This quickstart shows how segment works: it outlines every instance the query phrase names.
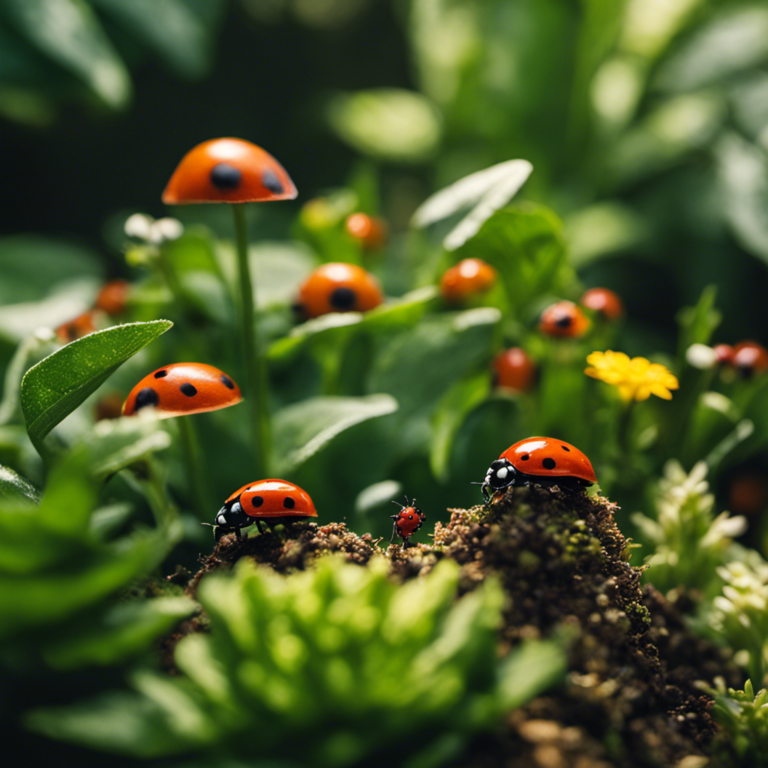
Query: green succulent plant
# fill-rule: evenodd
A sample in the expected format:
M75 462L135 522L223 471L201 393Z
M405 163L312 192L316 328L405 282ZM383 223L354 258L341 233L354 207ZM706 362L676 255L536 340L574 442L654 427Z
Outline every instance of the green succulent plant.
M290 764L345 767L370 758L410 766L437 765L457 753L472 733L493 728L501 716L560 679L565 661L560 646L547 642L528 643L501 660L496 652L503 599L502 589L494 579L456 602L459 566L444 560L427 577L399 585L388 579L388 565L381 559L364 569L329 556L314 569L283 576L242 559L232 574L208 576L200 585L199 599L210 620L210 632L189 634L178 643L174 656L180 675L144 671L133 675L134 694L112 694L61 710L41 710L30 715L29 725L49 736L79 742L95 748L147 758L186 753L231 758L251 764L278 756Z
M768 765L768 690L762 689L755 694L751 681L747 679L743 690L735 690L720 683L715 690L710 691L715 700L713 715L721 730L716 743L716 750L727 765L737 767L747 766L757 768Z

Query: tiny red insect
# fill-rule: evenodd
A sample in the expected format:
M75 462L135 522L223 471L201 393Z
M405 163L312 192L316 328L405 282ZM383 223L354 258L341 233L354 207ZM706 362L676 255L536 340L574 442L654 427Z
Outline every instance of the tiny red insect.
M240 390L233 380L220 370L210 365L198 363L177 363L162 367L142 379L130 392L123 407L123 415L132 415L141 409L147 407L154 407L159 417L164 418L216 410L239 403L242 399Z
M564 338L579 338L588 330L590 322L579 307L569 301L560 301L550 306L543 311L540 320L539 327L540 331L550 336Z
M530 356L521 348L513 347L498 354L493 361L496 386L518 392L528 391L533 386L536 376L536 365Z
M59 326L56 330L56 334L60 343L67 344L92 333L97 330L94 320L94 315L93 311L88 311L78 316L72 320Z
M397 514L390 517L394 520L392 537L389 544L392 544L396 535L399 535L403 540L403 547L406 548L414 545L408 542L408 538L414 534L422 525L425 519L424 513L419 509L415 507L416 498L409 502L406 496L406 506L401 505L396 501L391 502L401 507L401 511Z
M516 443L502 453L498 459L492 463L485 476L481 489L487 504L492 495L511 486L536 484L544 486L556 485L565 490L578 490L598 482L591 464L584 453L574 446L561 440L547 437L530 437Z
M581 305L587 308L599 313L607 320L615 320L621 317L624 313L624 309L623 304L619 296L613 291L609 289L596 287L588 290L583 294L580 301Z
M361 244L360 245L367 251L380 249L386 242L387 234L386 227L383 221L380 219L372 217L364 213L359 212L350 215L345 222L345 228L348 234Z
M130 290L130 283L125 280L114 280L105 284L99 291L96 298L95 307L112 316L118 315L125 311L128 294Z
M301 286L296 309L308 318L313 318L333 312L366 312L381 304L384 298L378 282L374 276L359 266L341 262L324 264L314 271Z
M734 345L731 363L743 377L748 378L756 374L762 373L768 370L768 351L761 345L753 341L744 341Z
M229 532L235 532L237 538L241 538L241 529L255 523L261 533L263 531L261 522L271 525L318 516L311 497L297 485L281 479L265 479L243 486L229 496L216 516L214 525L216 541Z
M484 261L474 258L463 260L447 270L443 275L440 282L440 290L444 299L451 303L459 303L469 298L489 291L495 283L498 275L496 270Z

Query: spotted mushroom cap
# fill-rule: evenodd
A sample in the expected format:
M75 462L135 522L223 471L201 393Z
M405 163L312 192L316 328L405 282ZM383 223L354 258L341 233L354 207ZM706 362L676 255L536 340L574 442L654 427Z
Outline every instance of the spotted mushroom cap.
M275 158L263 149L250 142L235 138L220 138L201 143L187 153L177 167L163 192L162 201L167 204L208 203L243 203L295 199L298 190L285 170Z
M339 262L323 264L310 275L300 288L297 307L306 317L313 318L334 312L366 312L380 305L385 300L379 284L374 276L361 267L353 264Z
M158 417L165 418L216 410L237 404L243 399L239 388L232 379L220 370L210 365L198 363L178 363L162 367L142 379L131 391L123 406L123 415L132 415L146 407L155 407Z

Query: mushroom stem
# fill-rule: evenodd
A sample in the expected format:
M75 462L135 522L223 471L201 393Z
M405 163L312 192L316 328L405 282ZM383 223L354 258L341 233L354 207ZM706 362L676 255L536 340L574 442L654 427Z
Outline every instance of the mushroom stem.
M191 505L199 519L204 520L209 518L215 510L215 503L211 494L202 460L200 445L195 427L185 415L177 419L186 469L190 480L193 498L191 501Z
M254 287L248 257L247 229L244 206L240 204L232 204L234 219L240 295L241 328L242 346L245 369L245 388L251 411L250 425L255 452L255 475L262 477L270 477L270 421L268 403L268 388L266 362L261 352L259 335L257 329L254 302Z

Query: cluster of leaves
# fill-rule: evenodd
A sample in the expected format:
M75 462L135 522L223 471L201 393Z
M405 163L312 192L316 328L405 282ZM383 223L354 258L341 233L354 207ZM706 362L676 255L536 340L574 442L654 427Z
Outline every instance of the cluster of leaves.
M222 0L44 0L4 0L0 4L0 114L13 120L39 125L52 122L58 105L65 100L95 101L103 107L116 110L127 108L132 96L131 78L123 56L126 52L134 61L139 53L154 53L174 72L185 77L201 77L210 67L214 32L223 6ZM111 41L107 28L117 32Z
M751 681L747 680L743 690L727 688L721 684L711 692L715 700L713 712L715 718L722 730L717 745L717 750L720 754L724 764L743 768L766 765L766 752L768 745L768 690L762 689L755 694Z
M137 694L106 696L62 710L39 711L29 716L30 725L44 733L104 750L148 758L195 752L198 764L206 764L203 754L252 760L281 754L281 759L320 766L356 765L373 756L411 766L438 766L457 753L472 733L493 727L500 715L520 705L561 677L565 658L555 643L530 643L498 661L496 649L503 597L499 584L490 580L455 603L459 566L444 560L427 577L398 586L388 578L388 563L374 560L366 569L326 557L313 569L286 577L242 559L232 575L207 577L200 586L199 599L211 623L206 633L187 634L175 648L174 659L183 677L143 671L132 678Z

